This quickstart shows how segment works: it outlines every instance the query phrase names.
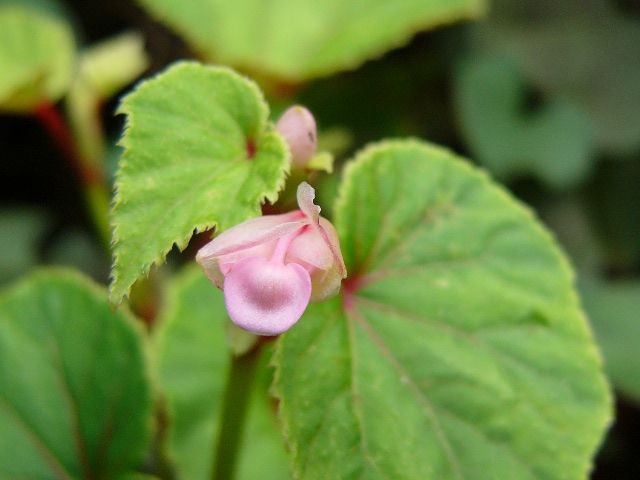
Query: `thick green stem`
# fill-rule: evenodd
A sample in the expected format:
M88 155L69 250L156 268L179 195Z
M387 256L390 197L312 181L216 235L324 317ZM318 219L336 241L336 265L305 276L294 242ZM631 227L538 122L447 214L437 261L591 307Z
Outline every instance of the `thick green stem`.
M233 357L227 381L219 434L213 457L212 480L233 480L237 464L238 452L244 430L244 423L251 394L257 365L261 350L258 346L243 356Z

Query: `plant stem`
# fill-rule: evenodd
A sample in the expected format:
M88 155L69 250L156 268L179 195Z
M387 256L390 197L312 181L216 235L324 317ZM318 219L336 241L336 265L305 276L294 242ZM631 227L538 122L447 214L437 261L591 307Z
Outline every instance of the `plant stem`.
M233 356L227 381L217 445L214 450L211 480L233 480L237 463L238 451L244 430L244 423L251 394L257 365L261 350L258 346L242 356Z
M38 119L54 142L55 142L67 159L75 172L82 186L89 210L96 229L104 246L108 249L110 244L109 211L110 196L106 184L100 162L96 159L90 159L80 154L70 129L64 117L53 103L44 103L35 110L35 114Z

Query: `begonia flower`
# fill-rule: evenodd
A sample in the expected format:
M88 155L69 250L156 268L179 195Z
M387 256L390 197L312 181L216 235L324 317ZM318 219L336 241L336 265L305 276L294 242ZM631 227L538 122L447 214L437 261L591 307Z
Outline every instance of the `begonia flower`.
M230 318L237 325L253 333L270 336L282 333L290 328L299 320L310 301L319 301L336 294L346 273L335 229L331 223L319 215L320 207L314 204L315 190L304 181L298 186L297 197L299 209L285 214L264 216L252 219L226 230L198 251L196 259L212 282L223 290L225 303Z
M291 151L293 167L304 168L316 152L317 131L315 119L309 110L304 107L295 105L289 108L282 114L276 125L276 129L285 139Z

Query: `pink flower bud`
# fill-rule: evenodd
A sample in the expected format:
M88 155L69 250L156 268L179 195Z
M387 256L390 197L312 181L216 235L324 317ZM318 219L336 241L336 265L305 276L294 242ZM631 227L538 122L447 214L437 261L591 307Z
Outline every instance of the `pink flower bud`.
M304 182L299 185L297 196L300 209L286 214L264 216L249 220L225 231L198 251L196 259L212 282L224 291L225 304L231 320L240 327L260 335L277 335L287 330L299 320L310 301L319 301L336 294L346 273L335 229L330 222L319 216L320 208L314 204L315 191L308 183Z
M292 162L295 167L304 168L308 162L316 152L316 125L314 117L309 110L301 106L293 106L286 110L279 119L276 125L277 131L284 137L288 144L292 155Z

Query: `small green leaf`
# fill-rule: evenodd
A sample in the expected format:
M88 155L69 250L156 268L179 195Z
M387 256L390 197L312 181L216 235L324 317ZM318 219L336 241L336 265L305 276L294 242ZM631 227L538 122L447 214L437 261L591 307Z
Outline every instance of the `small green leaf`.
M615 387L635 400L640 402L640 352L638 348L638 339L640 339L640 319L638 315L640 308L640 281L628 281L606 282L587 277L581 284L586 309L604 353L606 369Z
M267 121L269 112L261 93L254 83L224 67L210 67L188 62L176 64L160 75L141 84L123 100L120 112L127 114L127 126L120 144L126 149L120 162L116 183L117 192L113 214L115 260L112 273L111 299L117 303L126 294L135 280L147 273L152 264L161 262L174 243L181 249L185 247L193 233L214 227L224 229L260 214L260 204L266 199L272 202L276 200L289 168L289 152L284 141Z
M191 480L207 480L211 477L212 459L216 443L225 440L218 438L224 391L229 372L231 353L226 344L224 324L228 321L222 295L207 279L199 268L193 267L184 271L170 287L167 308L163 313L155 344L158 356L160 385L167 401L170 415L170 426L168 436L168 454L175 467L178 479ZM288 478L287 462L284 450L284 443L276 427L276 420L267 395L267 388L271 372L266 368L265 355L253 390L240 450L238 479L284 480Z
M53 270L38 273L3 292L0 300L0 478L45 478L66 479L117 478L121 474L131 473L143 460L150 439L151 413L151 394L141 336L132 318L123 310L114 312L108 305L106 293L86 279L69 271Z
M311 306L300 322L280 339L276 358L276 391L280 398L281 417L293 456L295 478L459 480L464 479L584 479L591 467L591 458L611 417L611 399L602 371L601 360L578 303L567 261L531 213L483 175L444 149L412 141L394 141L368 148L347 167L336 211L336 223L349 276L339 299Z
M298 82L344 70L356 68L366 60L378 56L409 41L414 34L446 23L478 16L485 10L485 0L370 0L357 2L338 0L274 0L269 2L210 0L192 0L180 2L169 0L140 0L141 4L180 33L201 53L214 61L264 72L291 82Z
M516 63L499 55L476 55L462 64L458 71L456 82L456 97L458 120L470 148L481 163L497 176L507 180L525 174L533 174L552 187L560 189L581 183L591 171L594 161L590 125L586 115L571 103L563 100L555 99L547 102L540 108L532 112L525 111L526 82Z
M0 111L28 113L44 102L56 102L65 92L71 79L75 54L75 45L70 27L62 17L53 11L42 8L23 6L9 2L0 5L0 81Z

